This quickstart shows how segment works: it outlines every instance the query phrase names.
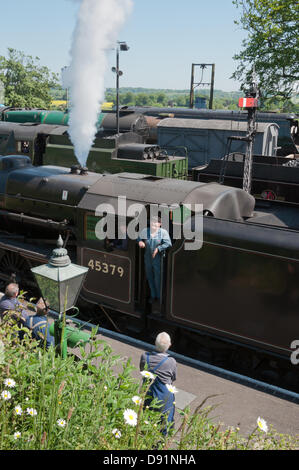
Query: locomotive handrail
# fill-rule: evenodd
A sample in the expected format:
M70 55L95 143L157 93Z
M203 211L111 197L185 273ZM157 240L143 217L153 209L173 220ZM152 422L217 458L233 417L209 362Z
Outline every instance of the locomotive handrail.
M16 220L22 222L26 221L39 226L55 228L55 229L59 230L63 229L64 230L69 230L73 232L75 228L69 225L68 226L68 221L66 220L60 222L54 221L51 219L44 219L30 216L26 215L23 213L14 213L3 210L0 210L0 215L6 216L8 218L12 220Z

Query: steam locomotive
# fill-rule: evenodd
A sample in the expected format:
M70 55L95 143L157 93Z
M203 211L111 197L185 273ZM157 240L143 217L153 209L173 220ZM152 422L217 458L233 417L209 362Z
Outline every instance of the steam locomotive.
M166 117L173 117L183 119L214 120L227 121L247 122L247 111L214 110L206 109L193 109L174 107L166 107L162 108L156 107L150 107L122 106L120 110L121 121L125 124L122 130L132 130L132 124L139 123L138 128L146 129L146 138L148 143L157 143L157 129L158 123ZM58 111L52 111L40 109L23 109L8 107L2 107L0 110L0 121L20 123L29 123L61 126L59 125L67 126L69 121L69 116L68 112ZM298 120L294 113L285 113L259 112L257 116L258 123L275 123L279 126L278 141L278 156L284 156L296 152L294 141L298 135ZM115 124L113 118L115 111L108 111L99 113L97 125L99 130L101 125L115 128ZM142 115L142 125L140 125L141 119Z
M162 176L172 178L188 179L188 161L185 150L174 149L170 152L167 152L149 138L150 128L146 118L142 115L131 112L120 113L119 125L120 133L116 134L116 113L101 113L98 122L98 131L88 156L87 163L88 168L96 172L102 172L115 173L124 171L150 174L154 176ZM24 110L20 111L11 111L10 121L0 122L0 155L15 154L24 154L30 156L34 165L51 164L70 167L79 163L75 155L73 146L68 134L67 122L64 113L35 110Z
M209 360L228 356L238 364L242 363L242 350L253 350L251 361L257 368L267 356L273 357L271 374L277 374L277 384L289 377L290 369L298 391L298 381L295 366L290 365L291 343L298 338L299 330L298 306L299 302L299 204L275 200L259 200L239 188L211 182L184 181L134 173L99 174L81 169L49 165L33 166L30 157L23 155L0 156L0 278L4 284L14 273L22 288L31 291L37 288L29 269L47 261L60 233L63 237L70 256L73 262L90 267L79 298L93 322L98 323L103 312L107 312L117 327L154 333L164 328L174 336L176 345L187 344L195 350L201 345L201 357ZM108 246L105 239L97 238L95 227L102 217L96 213L98 205L106 202L119 217L118 195L126 197L127 204L140 203L148 210L152 204L168 208L170 235L187 223L194 229L198 203L202 205L203 221L203 244L201 249L185 250L185 244L191 240L186 236L175 238L163 261L162 294L159 314L151 312L142 251L135 240L128 240L126 249ZM179 218L188 203L191 207L190 212ZM126 224L130 223L133 216L128 214ZM249 360L244 355L244 364Z

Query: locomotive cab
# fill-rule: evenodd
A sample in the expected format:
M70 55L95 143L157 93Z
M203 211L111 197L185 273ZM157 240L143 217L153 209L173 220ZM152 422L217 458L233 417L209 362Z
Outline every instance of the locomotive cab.
M169 308L168 287L171 283L172 273L170 267L176 253L184 243L184 234L174 236L183 225L199 211L204 211L215 216L241 221L246 217L251 216L254 205L254 198L241 190L222 186L216 183L206 184L159 178L147 175L128 173L121 173L114 175L104 175L88 189L78 206L78 218L80 238L78 242L78 263L90 268L82 289L82 296L86 299L92 299L93 303L103 304L141 320L150 310L148 285L145 272L143 252L138 246L137 237L117 240L117 235L112 239L103 232L99 236L100 228L108 224L110 214L114 219L115 227L125 222L126 228L135 220L135 211L141 213L141 207L149 215L151 206L167 214L169 224L168 229L172 242L172 247L168 249L162 263L160 314L165 315Z

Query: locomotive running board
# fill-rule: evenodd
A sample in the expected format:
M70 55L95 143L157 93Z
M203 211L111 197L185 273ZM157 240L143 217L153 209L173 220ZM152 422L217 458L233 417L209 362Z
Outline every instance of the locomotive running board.
M27 244L23 242L15 240L11 240L11 236L0 236L0 249L11 251L17 253L26 258L27 258L42 262L48 262L49 255L51 254L52 248L49 248L49 250L31 244Z

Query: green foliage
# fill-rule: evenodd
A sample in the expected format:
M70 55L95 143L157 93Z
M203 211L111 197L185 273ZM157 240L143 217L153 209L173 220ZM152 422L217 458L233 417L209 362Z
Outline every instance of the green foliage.
M211 397L207 397L192 414L188 408L180 412L181 422L176 431L171 430L165 440L161 434L161 416L159 412L142 406L151 381L147 379L143 382L132 377L133 367L130 360L123 361L119 356L114 355L110 347L103 341L95 339L93 331L89 353L81 347L81 359L77 360L71 354L64 361L52 347L47 351L39 348L26 328L20 328L11 314L7 313L0 327L0 450L91 450L154 449L213 449L217 450L232 449L290 449L298 446L298 441L294 438L277 434L275 430L265 433L256 427L247 439L240 436L237 428L221 429L220 425L215 425L209 418L209 414L214 407L203 407ZM17 338L21 330L25 334L22 342Z
M189 103L190 95L188 90L168 90L133 88L121 88L119 97L121 106L141 106L164 107L182 107L189 108ZM238 109L238 99L240 95L240 92L226 92L219 90L214 90L213 109ZM116 103L116 99L115 90L111 88L107 88L105 97L106 101ZM209 104L209 90L204 89L195 93L195 97L203 97L207 99L207 107Z
M66 100L67 98L67 93L66 89L62 88L62 86L61 85L57 85L57 86L50 89L51 99L54 100Z
M5 93L4 97L6 106L23 107L49 108L52 99L50 92L50 88L57 85L57 76L51 72L48 68L39 64L39 59L37 56L34 60L31 56L26 56L24 53L8 47L8 57L0 56L0 80L4 84Z
M233 2L242 12L240 22L235 21L248 33L248 37L242 42L242 51L233 57L239 62L238 66L232 77L237 80L242 80L242 89L246 89L251 81L252 70L254 66L264 98L281 97L286 101L298 91L298 58L299 42L298 37L299 5L297 0L233 0Z

